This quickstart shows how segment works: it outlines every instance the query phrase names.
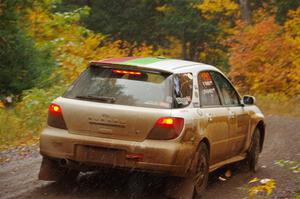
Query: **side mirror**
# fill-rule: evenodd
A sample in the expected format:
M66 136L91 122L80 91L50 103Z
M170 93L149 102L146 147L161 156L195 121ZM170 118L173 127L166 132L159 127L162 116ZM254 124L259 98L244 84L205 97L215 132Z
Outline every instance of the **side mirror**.
M256 101L255 97L247 95L246 95L244 96L243 97L243 103L246 105L253 105L257 102Z

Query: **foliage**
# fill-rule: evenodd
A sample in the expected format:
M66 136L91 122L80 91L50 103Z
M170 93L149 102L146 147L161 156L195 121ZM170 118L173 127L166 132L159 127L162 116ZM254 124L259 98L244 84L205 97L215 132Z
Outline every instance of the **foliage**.
M53 55L56 59L60 67L57 72L63 77L65 81L69 83L75 79L86 67L89 61L112 57L117 57L126 56L131 50L131 53L137 56L146 56L154 53L151 46L141 45L137 47L131 47L129 43L119 40L108 42L105 41L106 36L99 33L97 34L80 25L80 21L81 17L86 16L89 12L89 8L85 7L77 9L72 12L58 13L50 13L39 7L35 7L28 11L27 21L30 21L28 29L31 35L40 46L51 45L53 49Z
M206 63L214 65L218 67L227 72L229 68L228 59L228 46L226 46L226 41L228 37L234 33L234 21L239 17L238 13L239 5L232 0L205 0L200 3L196 4L196 8L200 11L204 18L210 20L214 20L217 22L218 30L221 30L215 36L213 45L206 46L200 54L200 60Z
M288 160L279 160L275 162L275 164L286 169L290 170L294 173L300 173L300 162Z
M122 41L127 42L133 47L140 47L145 44L149 45L153 45L162 44L162 35L163 33L159 27L157 21L160 14L155 8L159 5L159 1L155 0L146 0L142 1L136 0L113 0L109 1L103 0L98 0L96 1L91 1L89 5L91 8L90 16L86 17L84 21L88 28L92 30L96 31L109 36L113 41ZM129 55L133 55L133 51L128 51Z
M274 0L274 3L277 9L276 16L276 20L281 23L285 22L285 21L287 18L288 14L290 11L295 9L299 7L300 5L300 1L298 0L283 0L285 1L279 0Z
M7 148L12 144L17 145L24 143L30 142L34 137L39 135L40 130L45 127L45 119L47 115L47 108L50 102L61 94L65 90L66 86L60 86L54 86L47 90L43 89L35 88L28 90L23 94L24 96L21 101L22 102L17 103L16 107L12 109L0 109L0 150Z
M23 90L31 88L37 85L40 87L50 85L45 80L52 70L54 63L50 56L50 51L46 48L39 49L35 47L35 43L20 26L18 19L23 14L17 8L26 5L23 1L13 0L6 0L2 2L1 1L0 24L0 96L5 96L13 94L20 94Z
M262 179L254 178L248 182L248 193L249 199L258 198L265 198L265 196L270 196L275 188L276 187L276 183L274 179Z
M200 10L204 13L205 13L206 17L211 18L225 18L234 16L239 8L239 5L233 1L231 0L204 0L203 2L197 5L197 8Z
M123 47L126 42L132 48L144 46L144 45L151 46L163 55L176 55L170 51L176 50L172 48L174 39L180 44L181 52L180 56L186 59L195 60L203 59L202 61L213 64L224 64L225 50L224 46L216 36L223 33L223 28L230 26L232 23L225 20L231 18L238 5L230 0L224 2L218 1L204 1L202 6L202 1L198 0L191 0L185 1L175 0L169 1L159 0L151 1L147 0L143 1L130 0L122 1L75 1L65 0L64 2L67 9L72 5L88 5L92 8L90 14L84 21L88 28L106 35L106 41L115 41L120 40ZM127 55L132 55L134 50L131 49ZM220 17L207 17L212 15ZM208 53L214 56L207 56ZM219 52L215 54L211 52Z
M157 8L163 15L160 21L160 25L167 35L170 35L175 38L181 43L182 47L182 57L185 59L194 60L198 60L201 52L206 48L212 47L215 43L217 34L222 31L218 27L217 20L213 19L206 19L197 8L199 1L195 1L191 0L187 1L174 0L172 1L168 1L161 7Z
M287 42L290 43L291 47L291 52L289 55L292 63L291 63L295 68L290 75L294 80L298 82L296 89L299 94L300 87L300 83L299 85L300 79L300 7L298 7L298 9L294 11L290 11L288 15L289 17L284 26L286 33Z
M299 66L295 65L292 57L295 52L292 43L287 40L286 34L288 34L280 25L276 24L273 17L265 17L263 20L252 26L246 26L242 23L238 24L238 29L236 34L232 37L230 45L231 56L230 59L231 68L229 73L234 83L239 87L241 91L254 94L275 93L282 93L288 96L295 96L299 89L299 76L295 75L299 73Z

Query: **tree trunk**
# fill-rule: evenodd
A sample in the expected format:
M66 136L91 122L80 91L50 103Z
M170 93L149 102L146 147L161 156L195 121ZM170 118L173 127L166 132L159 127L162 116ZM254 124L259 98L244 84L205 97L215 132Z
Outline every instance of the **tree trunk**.
M201 50L197 49L194 55L193 61L197 61L198 62L199 61L200 51Z
M185 37L185 31L183 30L181 37L182 53L181 52L182 56L182 59L187 59L187 45Z
M189 60L193 61L197 61L198 59L197 54L198 56L197 50L198 52L197 45L196 43L192 43L191 41L189 48Z
M133 56L134 49L138 46L137 45L135 41L134 43L129 45L129 50L127 54L127 56L130 56L128 57Z
M187 59L187 45L185 41L182 41L182 59Z
M242 20L249 24L252 22L251 16L251 12L249 2L249 0L239 0L240 5L240 9L241 15Z
M91 0L86 0L86 5L90 7L92 6L92 4Z

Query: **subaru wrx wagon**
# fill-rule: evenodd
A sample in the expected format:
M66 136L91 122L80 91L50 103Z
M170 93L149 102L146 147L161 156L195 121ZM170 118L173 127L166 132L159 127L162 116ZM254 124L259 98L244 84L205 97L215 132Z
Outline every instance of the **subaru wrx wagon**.
M43 159L39 177L43 180L56 180L70 174L75 176L81 171L93 169L110 168L134 170L153 173L159 173L182 178L193 178L195 195L201 195L207 183L208 173L227 164L244 160L251 170L256 170L258 158L263 146L265 134L265 127L264 116L255 104L255 98L251 96L241 97L225 75L215 67L200 63L175 59L157 58L142 58L126 57L108 59L97 61L91 61L87 68L62 96L57 98L50 104L48 116L48 124L41 134L40 141L40 149Z

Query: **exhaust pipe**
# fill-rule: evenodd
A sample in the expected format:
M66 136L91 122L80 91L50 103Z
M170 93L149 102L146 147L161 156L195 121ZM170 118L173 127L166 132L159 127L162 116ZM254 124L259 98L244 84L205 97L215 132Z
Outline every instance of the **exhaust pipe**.
M60 159L59 162L59 166L64 167L75 168L77 168L81 165L77 162L72 160L66 159Z

